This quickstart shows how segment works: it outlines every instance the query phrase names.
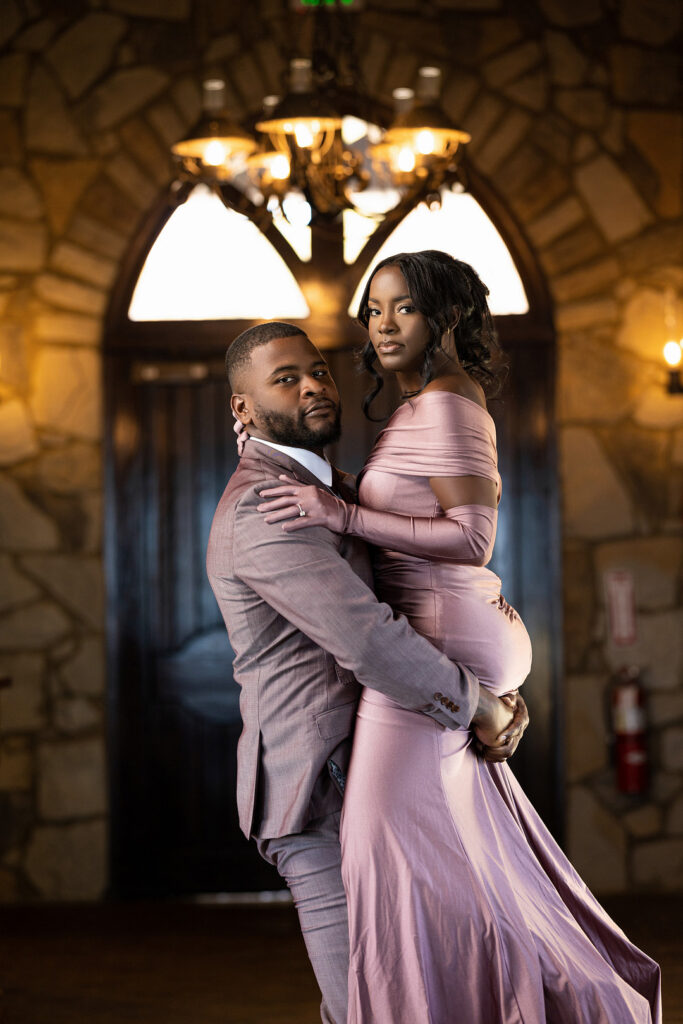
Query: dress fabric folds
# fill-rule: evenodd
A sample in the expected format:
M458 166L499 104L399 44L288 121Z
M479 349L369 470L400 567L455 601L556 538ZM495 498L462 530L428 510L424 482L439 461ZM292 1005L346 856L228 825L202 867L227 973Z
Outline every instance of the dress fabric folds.
M488 764L475 755L468 730L448 731L431 718L403 708L377 692L365 690L360 703L342 819L342 870L348 899L350 935L349 1024L661 1024L659 967L628 940L590 893L540 819L506 764ZM378 594L448 656L470 666L497 695L522 684L531 666L530 640L521 619L500 594L500 580L488 568L419 558L380 548L374 556ZM415 516L443 515L429 484L429 477L475 475L498 481L495 427L487 411L461 395L429 390L399 408L379 436L360 479L360 501L369 507Z

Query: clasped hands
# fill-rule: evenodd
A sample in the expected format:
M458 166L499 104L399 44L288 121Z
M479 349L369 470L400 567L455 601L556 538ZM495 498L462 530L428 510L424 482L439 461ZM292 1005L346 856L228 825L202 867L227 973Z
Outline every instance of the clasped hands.
M290 532L313 526L323 526L338 534L344 534L348 524L349 508L346 503L329 492L313 485L302 485L285 475L280 475L283 485L262 490L260 496L269 500L258 505L258 511L264 514L267 522L274 524L281 522L283 531ZM477 752L488 762L504 762L514 753L529 722L529 716L525 702L517 690L498 698L480 686L480 703L472 723Z
M529 714L524 700L516 689L498 698L480 685L480 703L471 725L475 738L475 746L478 753L488 762L501 762L507 760L515 751L529 722ZM513 715L510 721L510 711Z

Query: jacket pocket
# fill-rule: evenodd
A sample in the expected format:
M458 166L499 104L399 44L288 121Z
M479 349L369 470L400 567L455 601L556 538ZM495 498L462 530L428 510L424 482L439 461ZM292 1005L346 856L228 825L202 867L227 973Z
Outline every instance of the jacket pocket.
M354 701L327 711L319 715L315 719L319 735L323 739L330 739L338 736L351 735L358 703Z

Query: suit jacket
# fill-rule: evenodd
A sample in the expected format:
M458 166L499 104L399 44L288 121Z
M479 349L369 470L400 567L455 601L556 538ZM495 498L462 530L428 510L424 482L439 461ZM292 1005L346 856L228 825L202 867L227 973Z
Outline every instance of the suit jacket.
M278 524L268 524L257 508L262 488L279 485L278 475L285 471L303 484L323 485L306 468L287 455L250 440L217 508L210 533L206 568L235 652L234 675L241 688L240 701L243 729L238 746L237 800L241 827L246 835L267 838L300 832L310 820L341 809L341 778L347 769L360 683L384 693L408 708L427 713L447 727L469 726L478 702L478 681L468 670L453 664L374 596L369 558L363 542L316 526L286 534ZM349 479L336 472L332 487L347 500L354 500Z

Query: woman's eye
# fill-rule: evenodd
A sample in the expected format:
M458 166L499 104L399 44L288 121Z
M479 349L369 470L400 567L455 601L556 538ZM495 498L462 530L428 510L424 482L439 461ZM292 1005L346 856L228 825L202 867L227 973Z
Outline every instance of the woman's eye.
M411 305L402 305L399 309L400 312L406 312L411 313L415 311L415 307Z
M378 309L372 308L373 309L369 309L368 314L371 318L376 316L379 315L380 311Z

